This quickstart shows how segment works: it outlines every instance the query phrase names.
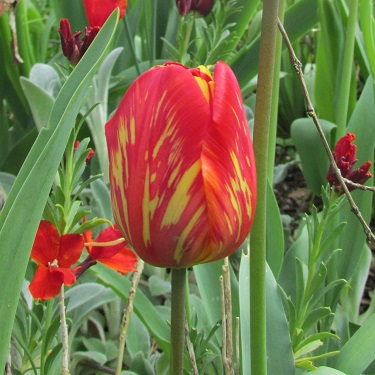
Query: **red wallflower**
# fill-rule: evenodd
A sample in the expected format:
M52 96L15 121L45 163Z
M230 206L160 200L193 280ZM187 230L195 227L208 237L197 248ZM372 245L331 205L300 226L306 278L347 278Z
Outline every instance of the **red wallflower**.
M31 253L31 258L38 263L38 267L34 277L29 286L29 290L34 298L42 300L52 298L59 294L62 284L69 286L73 284L76 280L76 276L70 267L79 260L84 244L82 236L77 234L64 234L61 237L56 228L52 223L42 220L39 226Z
M72 35L70 24L68 19L63 18L60 22L60 27L57 31L60 33L61 41L62 48L64 56L67 57L73 66L77 65L80 60L96 36L100 29L100 27L93 27L85 28L84 35L82 39L80 39L81 31L76 32Z
M108 267L114 269L122 274L131 272L136 270L137 257L133 251L129 248L125 246L128 244L123 242L116 245L108 246L94 246L86 245L89 255L87 261L94 260L102 263ZM95 242L99 243L112 242L122 238L122 234L118 229L116 225L109 227L103 230L96 239ZM92 231L87 231L84 235L85 243L92 243Z
M364 184L372 175L369 171L371 165L371 161L367 161L360 167L354 170L354 166L357 162L356 155L356 145L353 144L355 137L354 133L347 133L346 135L339 139L333 152L333 156L340 171L342 176L343 177L355 183ZM341 189L340 184L335 175L331 166L327 174L327 179L330 185L335 185L335 191L340 193ZM351 186L348 186L349 192L355 188Z
M120 20L124 16L127 4L127 0L84 0L84 4L88 21L91 27L96 26L102 27L105 22L112 12L118 7L120 11Z

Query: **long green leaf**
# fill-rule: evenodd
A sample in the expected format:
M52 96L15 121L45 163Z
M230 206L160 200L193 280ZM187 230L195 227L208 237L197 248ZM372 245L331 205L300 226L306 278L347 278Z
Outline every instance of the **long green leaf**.
M372 315L364 324L361 328L359 328L356 332L347 342L342 348L335 361L335 368L347 374L354 375L360 375L375 358L375 315Z
M1 259L0 280L2 285L0 298L1 302L0 307L0 368L4 368L12 328L19 295L34 237L60 161L77 115L85 97L85 92L88 87L97 67L104 56L108 46L114 35L119 11L115 11L101 30L94 42L75 69L63 87L52 110L48 128L42 130L27 158L15 182L0 216L0 231Z

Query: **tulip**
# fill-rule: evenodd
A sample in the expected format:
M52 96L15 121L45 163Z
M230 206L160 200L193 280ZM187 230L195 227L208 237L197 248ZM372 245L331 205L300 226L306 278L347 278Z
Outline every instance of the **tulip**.
M233 72L223 61L215 65L214 80L206 67L189 69L175 62L152 68L141 76L130 86L113 117L106 125L106 135L109 153L111 193L112 204L115 220L124 237L144 261L156 266L181 268L220 259L234 252L242 243L248 234L253 220L256 196L256 171L252 145L239 87Z
M355 183L364 184L372 175L369 171L371 165L371 161L367 161L360 167L354 170L354 166L357 162L356 155L356 145L353 144L355 137L354 133L348 133L338 140L334 152L332 153L342 177ZM330 185L335 185L335 191L339 193L343 193L341 186L333 171L332 167L331 165L327 174L327 179ZM356 188L349 185L347 189L350 191Z
M215 1L213 0L176 0L176 4L180 15L184 16L188 13L194 11L198 13L202 16L207 16L211 11L213 7Z
M124 16L127 5L127 0L84 0L84 4L87 17L90 26L92 27L97 26L101 27L105 22L112 12L118 7L120 11L120 20Z

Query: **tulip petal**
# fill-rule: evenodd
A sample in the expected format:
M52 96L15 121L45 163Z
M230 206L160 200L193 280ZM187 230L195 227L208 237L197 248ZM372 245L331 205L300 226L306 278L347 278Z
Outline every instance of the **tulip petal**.
M199 232L198 228L207 228L207 219L201 167L201 153L203 141L210 119L210 108L194 77L187 69L178 65L169 65L165 67L156 67L139 77L127 91L116 113L106 126L106 134L109 150L111 189L114 217L125 238L146 262L159 265L172 266L189 262L181 259L181 252L199 243L188 236L191 231ZM175 261L176 246L181 248Z
M64 269L52 267L46 267L43 265L39 265L34 276L34 277L29 286L29 289L33 297L33 298L42 300L47 299L53 298L59 294L61 287L63 283L68 286L73 284L76 279L73 273L70 269Z
M210 261L218 259L228 255L242 243L247 236L253 220L256 198L256 179L255 160L247 121L243 107L241 93L236 78L227 64L220 62L215 66L214 75L215 85L212 115L212 124L206 137L202 154L202 166L210 225L210 247L204 252L199 260Z
M119 6L120 12L120 20L124 15L127 4L127 0L84 0L84 4L88 21L91 27L96 26L102 26L113 11Z

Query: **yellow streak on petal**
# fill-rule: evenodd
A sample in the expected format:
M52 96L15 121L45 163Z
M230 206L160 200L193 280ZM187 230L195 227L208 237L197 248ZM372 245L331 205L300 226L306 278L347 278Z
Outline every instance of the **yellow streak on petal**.
M171 174L167 184L168 187L171 187L172 184L175 180L181 168L182 164L182 160L181 160L178 165L173 171Z
M131 117L130 120L130 128L131 144L133 144L134 146L135 142L135 121L134 117Z
M225 215L225 219L227 223L228 229L231 236L233 233L233 229L230 218L229 217L226 212Z
M179 263L183 254L184 249L183 246L189 234L196 224L198 220L204 211L205 207L201 206L195 213L190 220L183 231L180 236L175 250L174 257L174 258L178 264Z
M161 225L161 229L165 226L168 227L173 224L176 224L180 219L190 199L190 195L188 192L191 186L200 172L201 170L201 161L197 160L190 168L185 171L177 185L174 193L170 199L165 213Z
M149 212L150 214L149 208L150 198L149 187L150 183L149 174L149 165L147 165L145 178L144 185L144 192L142 204L143 226L142 230L143 236L143 240L146 247L150 245L151 241L150 232L150 221Z

